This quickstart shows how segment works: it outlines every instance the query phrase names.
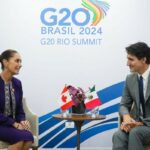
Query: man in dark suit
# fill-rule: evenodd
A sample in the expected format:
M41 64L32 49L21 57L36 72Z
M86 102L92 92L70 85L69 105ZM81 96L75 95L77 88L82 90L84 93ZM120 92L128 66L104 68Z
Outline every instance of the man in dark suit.
M127 56L127 64L130 68L131 74L127 76L124 89L123 95L120 104L120 108L119 112L122 120L120 127L118 131L114 133L113 138L113 150L144 150L144 145L150 144L150 64L150 49L147 44L146 44L142 42L138 42L129 46L126 48Z

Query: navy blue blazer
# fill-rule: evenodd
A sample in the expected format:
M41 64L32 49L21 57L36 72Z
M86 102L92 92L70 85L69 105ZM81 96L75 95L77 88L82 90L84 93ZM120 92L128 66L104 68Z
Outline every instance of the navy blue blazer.
M2 125L11 126L15 121L19 122L23 120L25 120L25 114L23 109L22 100L23 96L22 87L21 81L14 77L12 79L12 84L14 91L14 93L16 101L16 110L15 114L16 116L14 120L13 118L4 116L5 100L4 82L4 81L0 76L0 125Z

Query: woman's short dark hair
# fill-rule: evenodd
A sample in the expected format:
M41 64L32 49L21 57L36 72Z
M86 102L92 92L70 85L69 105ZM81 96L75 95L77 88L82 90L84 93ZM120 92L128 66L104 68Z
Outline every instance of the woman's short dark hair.
M17 51L15 50L10 49L3 51L0 56L0 62L2 66L1 67L3 71L4 67L3 60L8 60L12 57L13 57L16 52L17 54Z
M129 54L136 56L139 60L145 57L146 59L146 63L149 64L150 64L150 48L146 43L142 42L138 42L134 44L129 45L131 46L126 47L126 52Z

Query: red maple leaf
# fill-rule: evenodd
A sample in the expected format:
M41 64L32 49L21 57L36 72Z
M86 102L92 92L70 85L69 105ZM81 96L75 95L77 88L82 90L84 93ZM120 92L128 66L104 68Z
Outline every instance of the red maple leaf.
M68 97L64 95L63 94L61 98L63 102L66 102L67 98Z

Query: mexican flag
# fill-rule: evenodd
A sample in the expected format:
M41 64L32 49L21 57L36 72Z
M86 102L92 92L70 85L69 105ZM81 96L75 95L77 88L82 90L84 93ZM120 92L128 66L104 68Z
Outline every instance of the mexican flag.
M68 90L66 86L65 86L62 91L61 95L61 99L60 106L62 111L69 109L68 108L72 107L73 103L73 102L70 95Z
M96 107L96 106L100 106L102 103L99 98L98 99L97 93L95 89L95 85L91 88L88 89L90 90L86 93L86 97L87 97L85 101L86 110L87 109L92 109Z

